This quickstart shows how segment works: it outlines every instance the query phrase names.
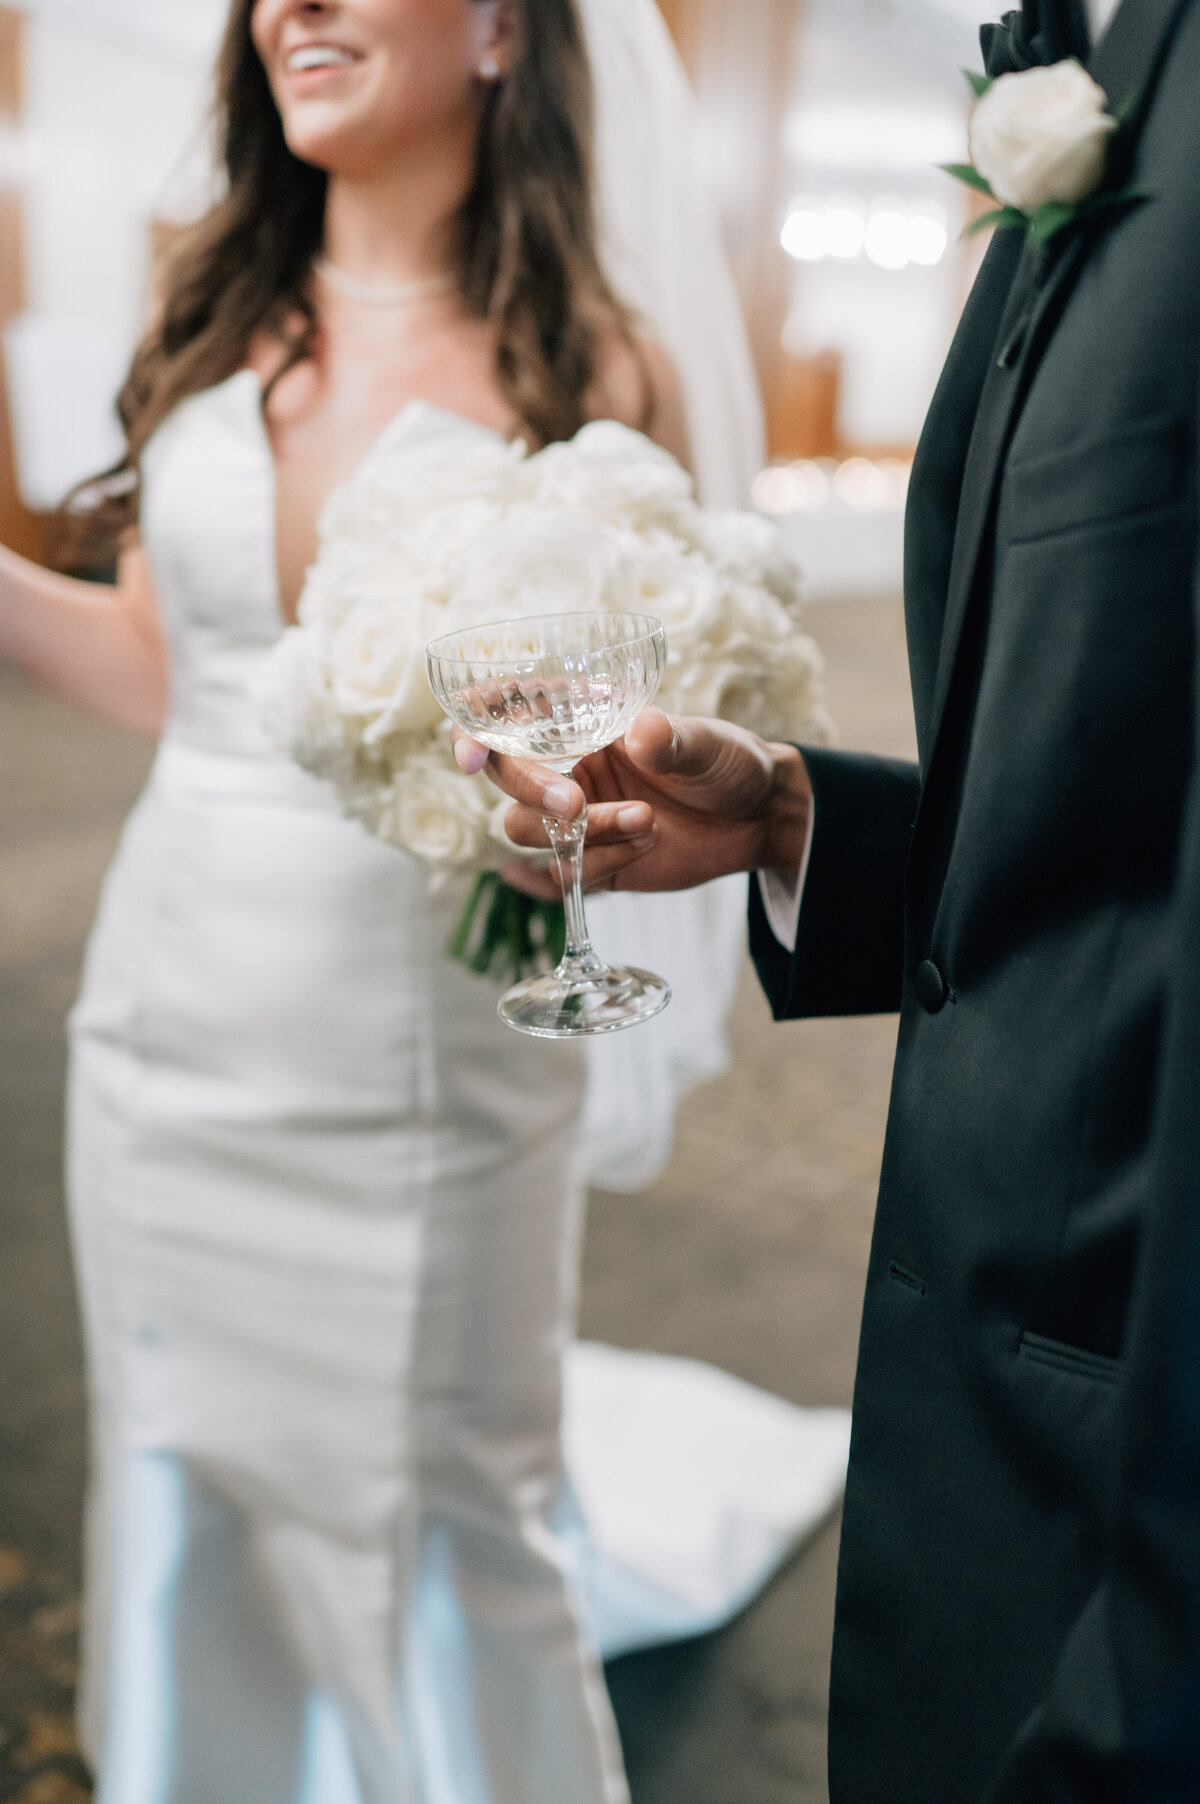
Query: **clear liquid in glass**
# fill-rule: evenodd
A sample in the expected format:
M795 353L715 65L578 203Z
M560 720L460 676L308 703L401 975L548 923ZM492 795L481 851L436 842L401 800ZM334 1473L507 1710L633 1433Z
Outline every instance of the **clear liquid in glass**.
M616 741L657 692L666 665L666 639L661 623L649 616L626 614L568 614L484 625L444 637L427 647L428 678L441 707L457 725L492 751L544 763L565 775L582 759ZM517 1030L543 1037L570 1037L619 1030L655 1015L670 1001L669 985L650 972L609 968L591 946L585 920L580 869L587 814L571 824L546 816L546 826L562 880L567 921L567 950L556 972L520 983L500 1000L500 1015Z

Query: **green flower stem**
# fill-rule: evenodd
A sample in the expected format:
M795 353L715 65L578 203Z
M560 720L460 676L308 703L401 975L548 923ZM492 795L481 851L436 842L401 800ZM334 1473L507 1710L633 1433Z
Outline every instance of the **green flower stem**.
M488 975L503 987L556 965L562 957L567 934L563 905L540 901L512 888L495 872L483 872L475 878L447 946L448 955L480 975Z

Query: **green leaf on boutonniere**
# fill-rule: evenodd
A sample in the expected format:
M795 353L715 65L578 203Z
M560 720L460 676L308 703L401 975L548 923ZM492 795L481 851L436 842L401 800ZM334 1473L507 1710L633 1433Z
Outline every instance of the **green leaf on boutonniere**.
M1049 203L1038 209L1029 219L1031 242L1042 244L1046 243L1064 229L1077 222L1082 223L1102 213L1133 207L1153 198L1152 190L1139 186L1129 186L1122 190L1097 195L1073 206L1057 203Z
M1010 207L1000 207L989 212L968 224L963 233L963 238L968 238L988 229L1001 229L1024 228L1030 224L1029 217L1018 209Z
M1130 185L1123 189L1107 194L1101 194L1087 204L1084 210L1088 213L1098 212L1115 208L1122 208L1135 206L1154 199L1154 194L1151 189L1140 185Z
M1039 244L1044 244L1080 216L1080 206L1049 201L1035 210L1028 218L1031 242Z
M951 163L938 165L944 172L968 186L992 199L996 198L988 181L970 164Z
M977 99L982 98L988 91L993 84L994 78L963 68L962 73Z

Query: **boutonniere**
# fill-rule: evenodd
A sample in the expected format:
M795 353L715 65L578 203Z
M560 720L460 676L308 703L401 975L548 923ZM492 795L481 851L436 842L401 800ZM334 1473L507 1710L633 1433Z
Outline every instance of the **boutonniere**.
M1105 210L1130 206L1150 198L1149 190L1132 186L1106 191L1103 186L1114 141L1129 107L1109 113L1107 95L1076 60L1069 59L1048 67L1036 67L991 79L966 72L977 99L969 129L970 164L942 165L947 172L998 203L996 208L971 224L969 234L990 227L1028 229L1032 242L1045 243L1065 228Z

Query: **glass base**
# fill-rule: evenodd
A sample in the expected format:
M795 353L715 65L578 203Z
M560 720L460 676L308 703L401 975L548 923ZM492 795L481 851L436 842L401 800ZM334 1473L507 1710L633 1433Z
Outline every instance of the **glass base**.
M567 977L554 973L527 980L508 991L499 1003L499 1016L514 1029L537 1037L568 1038L620 1031L646 1021L661 1012L671 1000L670 986L660 977L637 968L606 968L588 976Z

